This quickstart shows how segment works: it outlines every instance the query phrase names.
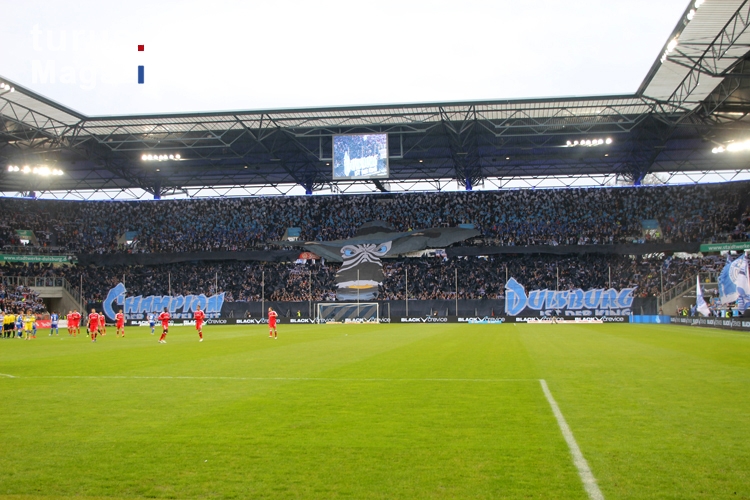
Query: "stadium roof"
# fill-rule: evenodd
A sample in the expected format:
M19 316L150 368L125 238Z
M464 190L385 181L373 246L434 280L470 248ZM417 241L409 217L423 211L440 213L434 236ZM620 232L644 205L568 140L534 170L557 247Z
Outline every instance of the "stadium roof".
M637 92L632 95L332 108L106 117L87 117L0 77L7 86L0 91L0 192L115 190L141 189L158 196L211 186L259 187L300 184L309 192L324 189L344 191L353 183L332 181L332 138L333 134L385 132L389 134L390 177L388 181L358 181L379 190L389 190L389 183L429 182L436 190L456 181L471 190L492 179L499 186L506 179L528 177L617 175L638 183L648 173L671 172L746 171L748 159L740 154L712 154L712 148L734 141L746 141L750 108L750 66L747 61L750 44L750 0L708 0L696 10L692 2ZM64 171L64 175L47 177L8 171L7 166L46 166ZM568 142L612 138L612 144L595 147L567 147ZM143 162L143 154L180 155L180 161Z

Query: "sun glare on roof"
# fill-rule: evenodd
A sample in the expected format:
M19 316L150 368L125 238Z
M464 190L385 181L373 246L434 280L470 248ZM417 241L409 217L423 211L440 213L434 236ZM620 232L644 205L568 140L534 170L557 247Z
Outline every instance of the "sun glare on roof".
M3 77L88 116L152 114L447 102L548 97L629 94L636 91L685 11L686 0L631 0L625 10L620 2L599 2L596 9L584 9L574 2L498 2L438 3L419 0L403 3L397 11L368 3L323 3L296 1L281 3L234 1L208 10L203 4L185 3L178 9L155 13L147 0L132 0L127 7L134 12L150 12L134 25L131 18L106 16L107 9L70 10L67 3L48 1L35 13L27 2L11 2L3 6L4 36ZM237 54L256 40L274 40L273 50L254 51L248 59ZM148 77L139 85L138 68L148 66ZM309 49L300 51L300 40L309 41ZM676 50L677 38L669 44L670 51ZM700 0L692 2L693 12L700 7ZM136 50L139 44L149 45L147 51ZM81 35L81 26L93 28ZM441 27L429 36L429 27ZM572 59L566 54L586 54Z

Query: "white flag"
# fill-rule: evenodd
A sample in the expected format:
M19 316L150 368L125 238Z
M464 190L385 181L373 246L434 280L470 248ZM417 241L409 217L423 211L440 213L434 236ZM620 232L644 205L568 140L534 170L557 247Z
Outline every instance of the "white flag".
M710 312L706 302L704 299L701 289L700 282L700 276L697 276L696 301L696 310L704 316L709 316Z

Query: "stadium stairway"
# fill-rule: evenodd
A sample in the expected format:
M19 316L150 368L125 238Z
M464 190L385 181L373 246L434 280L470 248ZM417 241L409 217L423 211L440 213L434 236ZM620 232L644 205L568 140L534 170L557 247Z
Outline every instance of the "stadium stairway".
M63 278L55 277L57 278L28 278L29 282L27 286L37 292L44 301L48 311L67 311L75 309L79 311L86 311L85 305L81 302L79 293L68 281Z
M695 304L696 300L696 275L693 275L665 292L660 296L660 307L665 315L673 315L677 310L685 307L689 308ZM699 273L701 281L702 292L708 303L712 297L718 296L718 273Z

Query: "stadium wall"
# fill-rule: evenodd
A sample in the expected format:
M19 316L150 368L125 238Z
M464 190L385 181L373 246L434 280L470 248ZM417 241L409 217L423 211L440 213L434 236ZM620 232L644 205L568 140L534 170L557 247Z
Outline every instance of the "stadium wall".
M734 318L716 318L706 317L672 316L670 324L687 325L701 327L729 329L734 330L750 331L750 318L744 318L740 317Z
M499 318L505 316L505 300L501 299L489 300L458 300L458 311L456 311L456 300L408 300L408 315L406 302L402 300L394 301L378 301L381 318L446 318L450 317ZM268 307L272 307L283 320L294 319L308 319L314 316L316 302L301 301L293 302L264 301L266 302L224 302L221 308L221 313L217 319L225 320L256 319L263 318ZM633 314L644 315L657 315L657 299L653 297L636 297L630 310ZM541 312L526 309L517 317L542 317ZM103 310L101 302L92 302L87 305L87 309ZM574 313L567 314L564 310L559 317L572 318ZM137 321L145 319L145 314L140 316L127 319ZM589 317L602 315L591 313ZM611 316L623 316L618 313ZM184 319L175 315L178 320Z
M379 318L379 323L416 324L420 323L439 324L453 323L466 324L492 324L515 323L544 324L562 323L575 324L586 324L590 323L605 324L630 323L630 317L624 316L579 317L571 318L529 317L451 316L411 316L407 317L396 316ZM267 318L221 318L206 320L205 325L252 325L267 324ZM276 321L280 324L298 325L313 324L317 322L315 318L293 318L281 318ZM194 326L196 321L179 319L170 321L170 326ZM148 320L127 320L126 326L149 326ZM345 323L366 323L366 321L353 320Z
M381 317L380 323L407 323L411 324L424 323L434 324L449 323L486 324L520 323L539 324L561 323L578 324L594 323L603 324L640 323L658 323L654 321L645 321L637 315L632 316L609 316L565 318L533 317L526 316L512 317L470 316L403 316ZM717 318L677 317L664 317L667 321L659 321L660 324L686 325L709 328L718 328L750 332L750 318L735 318L731 319ZM267 324L267 318L251 317L249 318L227 318L211 319L206 321L206 325L252 325ZM277 321L281 324L294 325L312 324L316 321L311 318L289 317L282 317ZM191 326L196 323L192 320L179 320L170 321L170 325L185 326ZM147 326L148 322L144 320L128 320L127 326ZM48 324L41 328L49 328Z

